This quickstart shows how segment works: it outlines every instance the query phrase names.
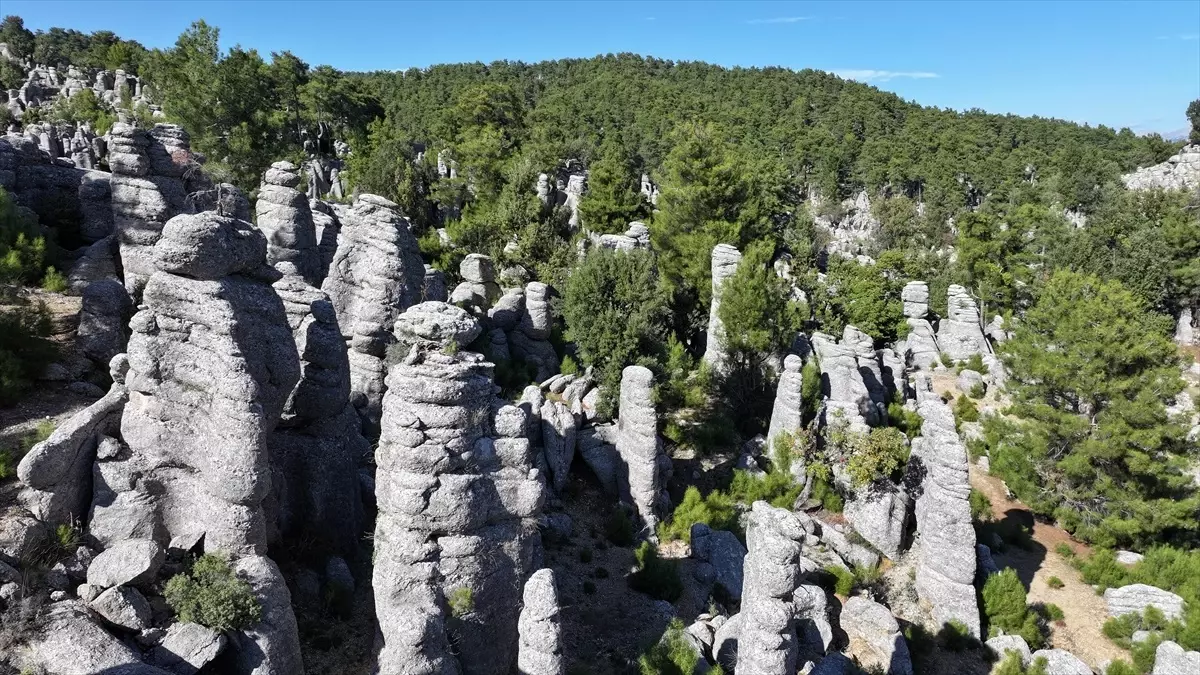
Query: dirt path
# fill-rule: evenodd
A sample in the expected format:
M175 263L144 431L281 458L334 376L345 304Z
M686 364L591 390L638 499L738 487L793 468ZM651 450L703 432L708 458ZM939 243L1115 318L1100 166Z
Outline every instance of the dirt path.
M1026 585L1030 602L1053 603L1063 610L1065 620L1054 623L1050 640L1053 647L1064 649L1074 654L1094 668L1109 660L1129 659L1129 654L1112 643L1102 634L1102 627L1108 615L1105 603L1056 549L1061 544L1067 544L1080 556L1091 552L1086 546L1073 540L1067 532L1054 525L1033 521L1031 514L1023 504L1007 496L1003 482L972 465L970 469L970 484L990 498L995 519L1016 518L1033 524L1034 547L1030 551L1010 545L1002 554L993 555L999 567L1013 567ZM1065 585L1059 589L1051 589L1046 581L1057 576Z

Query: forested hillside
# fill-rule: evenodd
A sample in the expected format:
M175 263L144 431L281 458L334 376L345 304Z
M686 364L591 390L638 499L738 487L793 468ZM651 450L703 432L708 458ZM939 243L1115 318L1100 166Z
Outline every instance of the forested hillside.
M0 23L0 85L7 90L0 148L0 404L36 406L66 385L104 398L61 422L88 433L37 433L0 449L0 492L34 514L4 532L52 531L67 540L25 559L0 549L0 561L39 570L83 538L105 550L172 534L170 563L125 581L173 607L155 630L201 623L226 659L249 643L220 636L253 629L267 608L282 647L271 672L402 671L417 652L471 674L508 675L522 651L553 644L546 672L667 674L782 657L839 665L842 650L866 670L902 658L910 673L986 673L993 665L980 643L1075 648L1058 606L1027 602L1039 564L1015 577L1037 528L1099 551L1079 559L1070 545L1053 561L1080 569L1082 588L1153 584L1161 595L1110 600L1106 648L1129 652L1108 674L1149 673L1161 649L1200 650L1200 413L1200 100L1188 107L1193 145L1053 119L937 109L819 70L732 68L624 54L533 63L449 64L397 72L354 73L221 43L219 29L198 20L168 49L149 49L109 32L30 31L13 15ZM238 564L270 563L255 589L291 587L294 606L259 607ZM1029 522L994 513L980 485L1019 502ZM998 663L996 673L1040 672L1028 659ZM221 525L193 540L194 512ZM422 616L422 640L404 633L408 611ZM732 647L739 632L772 638ZM31 639L26 635L0 634L0 648ZM780 629L767 609L788 606ZM886 645L862 646L876 628Z

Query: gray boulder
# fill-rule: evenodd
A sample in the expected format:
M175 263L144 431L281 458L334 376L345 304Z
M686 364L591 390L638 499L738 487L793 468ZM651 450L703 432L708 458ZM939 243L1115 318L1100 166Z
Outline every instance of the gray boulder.
M133 675L169 675L167 671L145 664L137 651L100 626L84 606L76 601L69 600L51 605L42 617L43 622L40 630L34 632L21 657L24 661L23 667L50 673Z
M152 657L155 664L178 675L196 675L210 663L214 661L226 646L227 640L223 634L209 628L193 623L172 623L162 640L152 653Z
M961 392L968 393L974 392L976 387L982 388L985 386L982 374L974 370L968 369L964 369L959 374L957 382L958 387Z
M1182 616L1184 603L1183 598L1173 593L1145 584L1132 584L1117 588L1105 589L1104 596L1110 617L1118 617L1129 613L1141 615L1146 608L1152 606L1161 611L1169 621Z
M822 373L822 393L826 399L825 424L834 424L839 417L851 431L867 432L870 426L880 424L879 411L873 401L859 368L854 345L837 343L834 338L822 333L815 333L812 337L812 344L817 355Z
M902 547L908 517L910 502L908 495L887 481L881 481L855 492L845 505L844 514L848 523L868 542L886 556L894 560L898 558Z
M1186 651L1177 643L1170 641L1164 641L1156 648L1155 662L1151 675L1194 675L1200 671L1200 652L1194 651Z
M283 577L275 563L265 556L253 555L237 559L233 565L234 572L249 583L262 608L262 620L249 628L228 632L229 648L222 655L214 671L242 675L273 675L277 673L304 673L304 668L301 656L297 624L292 610L291 597Z
M964 361L976 354L981 355L991 354L991 348L982 330L979 311L976 301L965 288L959 285L951 285L948 290L947 301L947 316L940 323L937 336L937 341L943 353L956 361Z
M929 311L929 292L927 284L922 281L909 281L901 291L901 299L903 303L903 312L905 317L917 319L924 319Z
M151 540L130 539L116 543L95 557L88 568L87 573L88 583L101 588L108 588L117 586L147 584L153 582L157 573L165 558L165 553L160 545Z
M887 607L860 596L849 598L841 610L841 625L849 640L848 652L855 657L860 666L867 669L877 669L887 675L913 675L913 669L907 643L900 631L899 625Z
M116 586L101 593L89 603L89 607L109 623L126 630L138 631L149 628L152 616L150 605L144 596L134 588L122 586Z
M558 594L553 572L549 569L541 569L534 573L525 583L523 594L523 604L519 621L519 635L520 641L517 660L517 671L523 675L564 675L565 669L559 611Z
M539 417L541 421L543 454L549 471L552 486L557 493L565 489L575 450L577 425L574 415L568 407L561 402L547 398L542 404Z
M1003 661L1010 651L1018 654L1023 665L1028 666L1032 661L1032 653L1028 644L1022 637L1015 635L1000 635L987 640L985 645L996 657L998 661Z
M125 350L127 337L125 329L134 307L122 283L113 278L94 281L83 288L78 326L76 332L76 345L85 356L96 364L105 365L117 354Z
M1061 649L1043 649L1032 653L1032 660L1045 659L1047 675L1093 675L1092 669L1084 662L1069 652Z
M794 434L803 427L803 407L802 394L803 380L801 372L803 365L802 359L795 355L788 355L784 360L783 372L780 374L766 439L766 446L773 459L778 462L781 458L776 457L776 441L784 434ZM804 463L802 457L790 457L789 461L794 475L804 476Z
M744 559L747 553L746 549L732 532L721 530L713 530L703 523L692 524L690 533L692 556L711 565L715 574L715 581L733 600L740 600L744 583L743 568Z
M257 227L264 232L267 243L267 263L274 266L284 262L292 264L299 275L311 284L319 286L323 279L317 236L311 209L306 195L295 188L301 183L297 167L289 162L275 162L265 173L255 206Z

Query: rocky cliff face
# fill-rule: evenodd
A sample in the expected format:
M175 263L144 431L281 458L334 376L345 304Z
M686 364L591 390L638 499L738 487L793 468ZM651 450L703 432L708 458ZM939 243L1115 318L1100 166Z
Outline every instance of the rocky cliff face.
M1178 154L1172 156L1160 164L1143 168L1122 176L1122 181L1129 190L1150 190L1155 189L1192 191L1200 187L1200 145L1193 144L1184 147Z

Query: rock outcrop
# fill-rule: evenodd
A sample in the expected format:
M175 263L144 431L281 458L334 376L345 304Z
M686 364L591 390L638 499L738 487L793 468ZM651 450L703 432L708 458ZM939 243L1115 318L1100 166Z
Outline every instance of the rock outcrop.
M1172 156L1162 163L1148 167L1140 168L1130 174L1126 174L1121 177L1126 187L1131 190L1151 190L1156 189L1193 191L1200 187L1200 145L1194 144L1183 147L1178 154Z
M524 303L517 326L508 333L508 342L513 356L536 366L536 381L543 381L559 372L559 357L549 340L553 325L553 315L550 303L553 292L552 287L540 282L530 282L524 288Z
M1177 643L1170 641L1161 642L1156 650L1154 667L1150 675L1193 675L1200 671L1200 651L1186 651Z
M664 456L662 443L657 434L657 416L654 404L654 378L650 370L641 366L627 366L622 373L616 447L627 476L630 500L636 508L642 527L653 536L659 519L659 511L665 500L663 496L664 483L661 479L660 468Z
M565 675L565 666L559 612L559 598L553 571L549 569L540 569L526 581L523 593L523 604L519 621L519 631L520 641L516 671L521 675Z
M409 223L400 213L396 204L375 195L360 194L340 220L338 247L322 286L334 307L338 323L349 348L351 401L363 420L366 436L373 437L378 428L385 383L385 362L388 346L393 343L392 331L397 315L419 301L425 274L417 243L411 232Z
M390 368L383 405L382 432L376 453L378 514L375 537L374 593L383 644L377 659L380 675L404 673L452 673L507 674L516 662L518 650L518 613L524 580L541 554L536 519L544 499L544 487L535 469L523 411L514 406L493 407L492 365L477 353L444 349L458 334L456 326L473 319L463 310L447 305L440 314L458 313L459 321L439 321L448 330L425 330L404 359ZM398 319L398 331L410 336L420 332L406 325L414 307ZM429 314L428 302L419 313Z
M727 244L718 244L713 250L711 256L711 278L712 300L710 308L706 348L702 359L718 370L725 358L724 329L719 316L720 296L723 283L735 274L742 257L741 251Z
M256 224L267 238L267 259L269 264L276 267L280 263L290 263L301 277L310 284L319 287L323 279L316 229L307 196L297 189L301 181L297 167L288 161L275 162L265 173L256 202Z
M857 491L846 501L844 513L847 521L864 539L886 556L894 560L898 558L902 549L908 517L910 501L906 493L887 481L880 481Z
M1103 592L1109 615L1114 618L1127 614L1136 614L1140 616L1147 607L1154 607L1163 613L1167 621L1179 618L1183 615L1184 599L1177 594L1145 584L1132 584L1117 588L1110 588Z
M980 619L974 584L976 572L976 539L969 506L968 459L967 452L955 429L954 418L948 406L936 397L928 397L919 403L918 412L924 420L921 435L914 439L908 469L920 486L915 508L918 538L916 588L920 600L929 606L935 632L952 620L961 622L973 636L980 636Z
M880 604L860 596L856 596L849 599L841 610L841 626L849 638L848 652L856 658L860 666L869 670L873 669L888 675L914 675L908 646L900 630L899 625L888 608Z
M786 434L795 434L803 429L803 379L802 374L803 360L797 355L788 355L784 360L783 371L780 375L766 438L767 451L775 462L779 462L783 459L777 456L777 439ZM789 466L794 476L801 478L806 477L803 457L788 457Z
M1032 660L1044 659L1046 663L1045 668L1046 675L1094 675L1091 667L1070 652L1060 649L1043 649L1032 653Z
M480 254L474 253L467 255L459 264L459 275L463 280L450 294L449 303L472 309L474 313L484 312L501 297L501 288L495 281L494 263L491 257Z
M822 373L822 393L825 399L824 419L826 424L831 424L840 418L851 430L861 432L880 423L879 410L872 400L859 368L855 349L847 344L840 344L831 336L821 333L814 333L812 337L813 347L817 355Z
M266 543L261 503L269 487L267 436L278 421L287 398L299 378L299 361L282 303L262 275L274 272L265 266L266 239L247 223L209 213L177 216L167 223L154 249L155 271L146 283L142 309L132 318L126 381L130 396L121 421L121 436L127 448L96 464L90 533L106 544L135 536L165 541L179 535L204 531L206 547L238 554L262 551Z
M948 314L940 323L937 335L937 342L942 352L955 361L967 360L973 355L985 356L991 353L991 348L982 330L979 309L974 299L964 287L957 285L951 285L948 290L947 300Z
M796 671L797 641L795 620L791 604L793 591L798 584L802 546L806 533L795 514L760 501L752 505L746 534L748 553L745 559L737 654L737 674L742 675L787 675Z

